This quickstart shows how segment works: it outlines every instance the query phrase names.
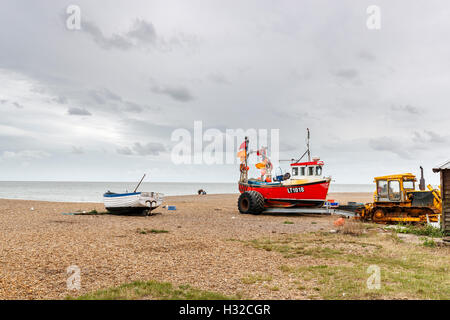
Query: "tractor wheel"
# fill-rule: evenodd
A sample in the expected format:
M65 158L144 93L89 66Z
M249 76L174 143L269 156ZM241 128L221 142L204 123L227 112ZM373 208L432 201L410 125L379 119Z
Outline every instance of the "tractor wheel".
M264 209L264 198L259 192L253 191L247 191L242 193L239 197L238 202L238 208L240 213L243 214L260 214Z
M372 215L372 221L378 223L385 222L386 214L384 210L382 209L375 209Z

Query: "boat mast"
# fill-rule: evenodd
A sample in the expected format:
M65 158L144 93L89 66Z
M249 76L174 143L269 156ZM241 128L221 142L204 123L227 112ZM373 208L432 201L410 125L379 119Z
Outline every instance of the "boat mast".
M136 187L133 193L136 193L137 190L141 184L146 175L145 173Z
M248 137L245 137L245 166L244 177L244 181L247 182L248 180L248 169L247 171L248 163L248 147L249 141Z

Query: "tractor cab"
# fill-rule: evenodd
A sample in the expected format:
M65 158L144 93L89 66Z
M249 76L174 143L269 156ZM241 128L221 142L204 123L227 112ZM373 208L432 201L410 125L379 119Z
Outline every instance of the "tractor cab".
M377 177L373 180L376 184L376 190L374 194L374 202L407 202L412 199L407 195L415 190L415 186L416 178L413 174L409 173L392 175Z

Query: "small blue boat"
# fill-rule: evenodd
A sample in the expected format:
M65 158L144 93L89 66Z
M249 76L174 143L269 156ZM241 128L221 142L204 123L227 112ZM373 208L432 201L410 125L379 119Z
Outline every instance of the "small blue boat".
M116 193L108 191L103 195L103 199L106 210L112 213L123 214L145 214L147 215L151 213L151 211L159 207L162 203L164 195L162 193L152 192L136 192L146 175L144 175L135 189L134 192L128 193Z
M149 214L153 210L157 208L162 204L163 198L163 194L154 192L144 192L122 193L115 193L108 191L103 195L103 199L106 210L112 213L125 214Z

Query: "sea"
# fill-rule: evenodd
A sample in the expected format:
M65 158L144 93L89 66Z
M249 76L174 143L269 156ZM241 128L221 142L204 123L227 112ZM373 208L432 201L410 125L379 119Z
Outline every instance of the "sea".
M61 202L103 202L102 196L107 191L122 193L123 192L133 192L136 187L136 182L51 182L29 181L0 181L0 199L12 199L35 200ZM167 196L186 195L193 195L198 194L198 190L202 189L208 194L227 194L238 193L237 183L215 183L193 182L143 182L137 191L151 191L160 192ZM329 192L374 192L374 184L336 184L332 182L330 188Z

